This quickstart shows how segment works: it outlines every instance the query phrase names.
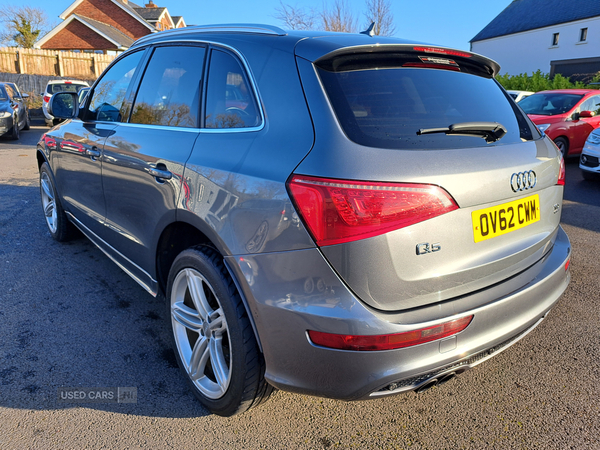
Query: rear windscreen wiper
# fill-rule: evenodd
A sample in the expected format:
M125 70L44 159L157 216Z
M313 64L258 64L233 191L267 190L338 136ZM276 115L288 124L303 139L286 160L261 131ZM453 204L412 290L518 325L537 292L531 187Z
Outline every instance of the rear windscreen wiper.
M492 143L497 141L503 137L507 132L506 128L502 124L495 122L465 122L453 124L446 128L439 128L421 129L417 131L417 135L421 135L439 133L444 133L448 135L475 136L484 138L487 143Z

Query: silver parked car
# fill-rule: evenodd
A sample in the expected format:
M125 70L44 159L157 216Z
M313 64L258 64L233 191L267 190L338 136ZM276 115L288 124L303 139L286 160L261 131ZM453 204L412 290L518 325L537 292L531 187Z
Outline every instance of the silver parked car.
M344 400L374 399L413 390L421 391L446 381L509 347L539 325L569 284L570 242L559 224L565 178L563 157L549 138L543 136L494 78L500 66L486 58L469 52L368 35L294 31L259 25L187 27L144 37L116 59L92 87L80 108L75 93L55 93L50 103L50 114L67 120L47 133L38 145L42 205L50 233L58 242L68 238L73 224L153 296L164 292L176 359L195 394L211 412L226 416L242 412L265 401L274 388Z
M579 166L582 171L583 178L590 181L595 181L600 180L600 128L597 128L590 133L583 147L579 162Z

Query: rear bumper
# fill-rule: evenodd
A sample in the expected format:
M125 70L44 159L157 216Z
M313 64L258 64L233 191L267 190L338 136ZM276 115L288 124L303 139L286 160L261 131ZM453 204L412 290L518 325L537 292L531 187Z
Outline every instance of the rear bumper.
M497 285L460 298L423 308L397 313L383 313L365 305L343 284L317 249L227 258L228 266L233 270L251 310L266 362L266 379L273 385L283 390L346 400L365 399L417 389L433 380L460 372L481 362L514 343L537 325L559 299L571 279L565 264L571 253L569 239L559 226L553 248L539 261L525 271ZM473 314L473 321L463 332L449 338L403 349L372 352L343 351L319 347L309 342L307 330L344 334L367 335L399 333L429 326Z

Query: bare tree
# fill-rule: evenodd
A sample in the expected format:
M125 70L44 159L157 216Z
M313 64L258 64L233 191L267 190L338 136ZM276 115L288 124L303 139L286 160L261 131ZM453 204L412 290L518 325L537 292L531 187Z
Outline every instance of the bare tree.
M309 30L314 29L315 22L317 15L314 9L308 9L301 7L285 4L280 0L280 6L276 8L275 18L285 23L286 26L293 30Z
M375 23L374 32L375 35L390 36L394 34L396 29L394 23L393 13L391 11L391 5L390 0L366 0L367 11L365 14L367 21L367 27L372 23Z
M320 14L322 22L322 28L326 31L344 32L353 33L357 31L357 22L348 3L348 0L334 0L333 6L324 5L322 12Z
M13 44L20 47L28 48L32 48L35 42L48 31L52 28L48 20L46 13L43 9L27 6L21 6L7 5L0 7L0 24L3 28L0 32L0 44L5 45L9 45Z

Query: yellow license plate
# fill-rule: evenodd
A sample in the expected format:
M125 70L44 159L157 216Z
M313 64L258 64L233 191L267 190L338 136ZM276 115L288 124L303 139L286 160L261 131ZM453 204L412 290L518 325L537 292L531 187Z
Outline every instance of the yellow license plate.
M472 221L475 243L499 236L522 228L540 220L540 212L539 195L536 194L525 198L472 212Z

